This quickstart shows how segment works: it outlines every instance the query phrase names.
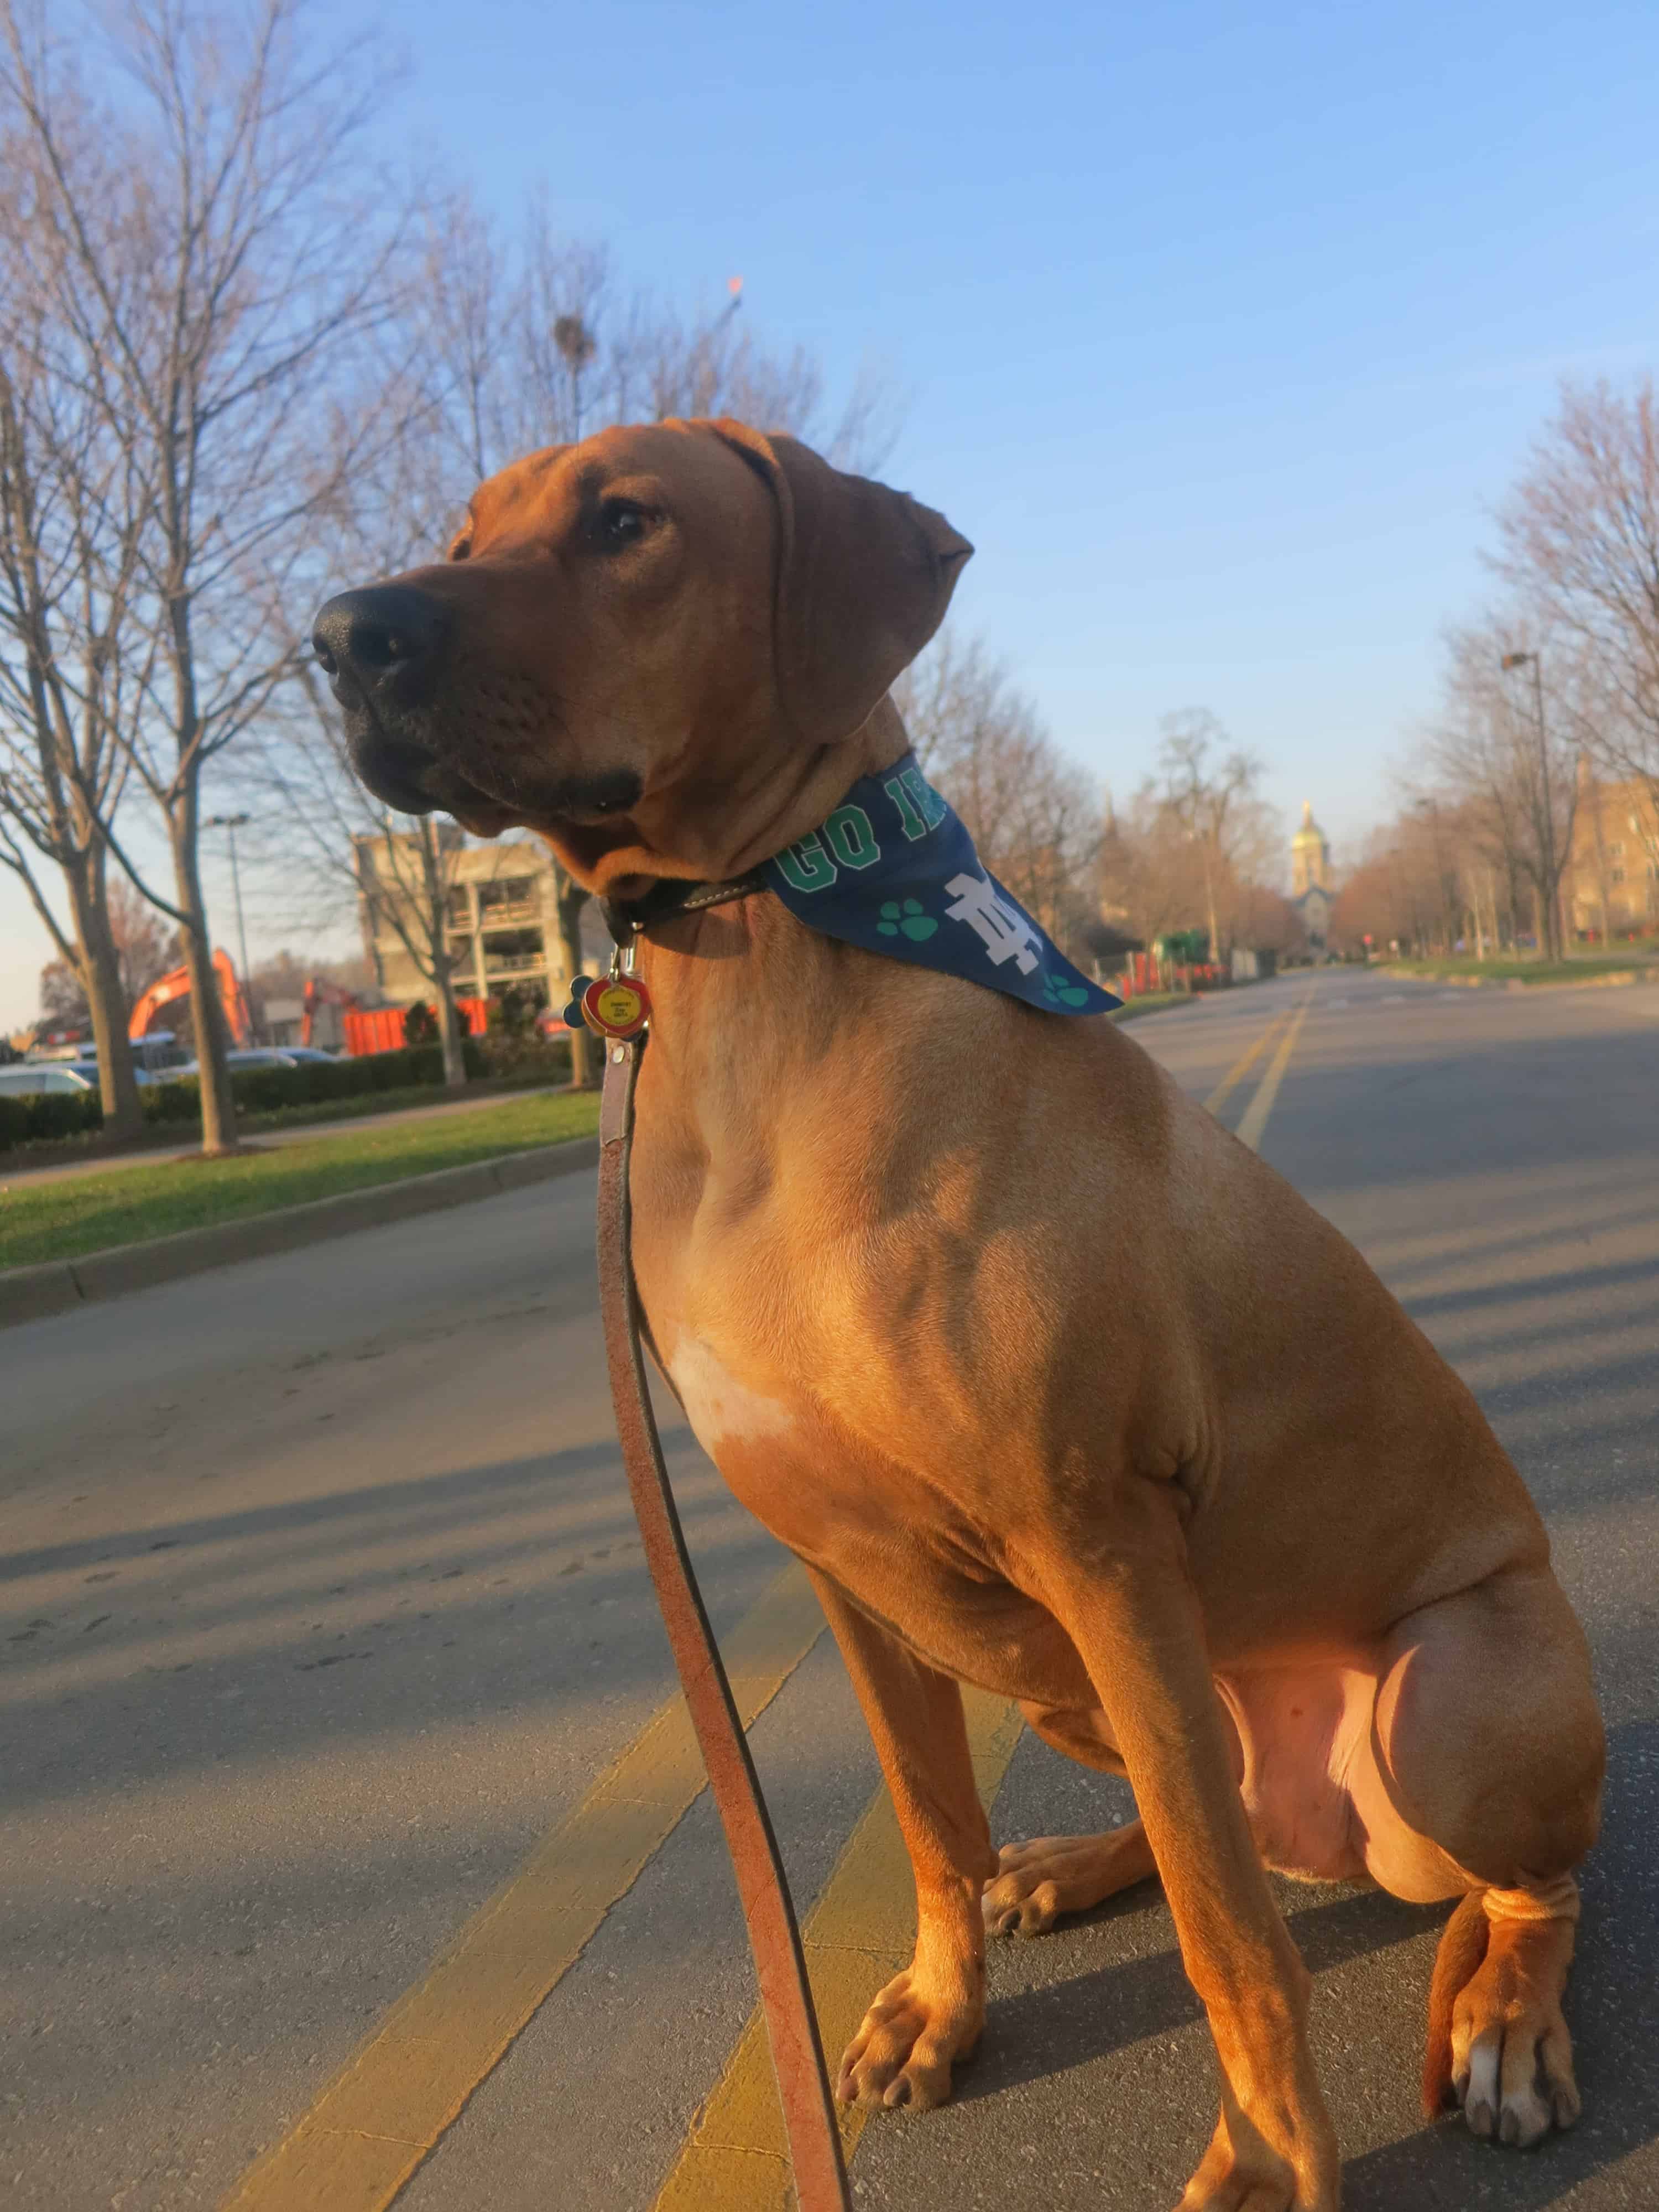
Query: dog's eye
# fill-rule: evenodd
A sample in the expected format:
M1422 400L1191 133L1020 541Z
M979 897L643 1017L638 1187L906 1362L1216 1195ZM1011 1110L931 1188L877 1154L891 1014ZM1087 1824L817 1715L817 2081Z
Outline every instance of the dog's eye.
M599 534L602 543L609 549L618 549L635 543L646 533L650 519L647 510L629 500L615 499L604 501L599 513Z

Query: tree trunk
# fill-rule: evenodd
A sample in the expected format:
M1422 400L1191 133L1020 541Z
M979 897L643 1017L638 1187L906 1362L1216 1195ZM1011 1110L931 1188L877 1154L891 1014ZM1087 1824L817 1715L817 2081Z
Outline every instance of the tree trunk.
M560 941L568 985L581 970L583 956L580 945L580 916L589 894L561 870L556 879L556 903ZM587 1090L596 1087L599 1079L595 1037L580 1023L570 1033L571 1083L573 1089Z
M185 921L181 933L185 964L189 971L201 1102L203 1155L210 1157L237 1150L234 1105L226 1055L229 1040L215 969L197 859L196 825L198 795L193 779L168 811L177 900Z
M453 1090L465 1087L468 1079L454 981L454 962L450 954L448 931L448 886L434 817L429 814L421 817L418 830L424 890L429 975L436 1000L446 1086Z
M446 965L441 970L435 988L446 1086L454 1090L465 1086L468 1081L464 1048L462 1025L456 1002L453 973Z
M142 1111L133 1060L127 1036L128 1009L104 896L104 860L101 850L82 849L74 866L64 866L81 975L91 1018L106 1134L118 1142L137 1136L142 1126Z

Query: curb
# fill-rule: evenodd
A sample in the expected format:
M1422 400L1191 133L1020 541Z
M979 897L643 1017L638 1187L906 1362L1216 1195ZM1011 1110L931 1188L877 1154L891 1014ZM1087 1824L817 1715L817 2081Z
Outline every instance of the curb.
M1388 975L1390 980L1434 984L1441 988L1449 987L1523 992L1530 994L1638 986L1645 982L1659 981L1659 974L1651 965L1642 968L1614 971L1579 980L1531 984L1518 977L1508 978L1448 975L1424 975L1401 973L1385 969L1376 971Z
M250 1217L57 1261L0 1271L0 1328L20 1324L252 1258L271 1256L363 1230L499 1194L592 1167L599 1160L597 1135L431 1172Z

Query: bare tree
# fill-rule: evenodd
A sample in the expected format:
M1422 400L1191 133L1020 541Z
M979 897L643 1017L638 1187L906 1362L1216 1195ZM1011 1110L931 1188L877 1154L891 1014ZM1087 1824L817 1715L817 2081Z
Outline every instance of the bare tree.
M1194 850L1204 883L1204 910L1212 961L1226 963L1238 915L1237 890L1265 872L1273 841L1273 817L1258 798L1262 763L1240 750L1221 752L1228 739L1221 725L1209 709L1182 709L1162 717L1157 801Z
M1147 945L1180 932L1200 928L1208 937L1212 961L1226 964L1235 943L1247 940L1265 949L1295 950L1304 935L1298 915L1270 884L1282 859L1277 818L1258 795L1261 763L1237 750L1224 752L1226 733L1209 710L1192 708L1162 717L1158 775L1147 779L1125 810L1110 810L1099 853L1098 888L1102 911Z
M1091 881L1103 827L1100 799L1089 778L1064 756L1041 725L1036 708L978 638L965 641L947 628L894 685L893 696L922 768L962 817L985 864L1061 944L1082 951L1081 933L1097 916Z
M173 896L156 900L182 929L201 1060L204 1150L234 1145L234 1112L198 857L202 778L210 763L257 720L295 665L295 639L271 610L293 596L313 601L313 523L380 419L362 394L386 374L380 346L397 293L404 218L380 213L399 196L374 191L360 145L380 82L366 48L319 50L306 36L307 0L252 0L213 13L189 0L137 0L118 17L88 8L49 31L28 0L0 0L0 100L11 135L16 212L0 229L8 291L28 303L38 349L28 366L72 390L133 472L141 526L131 598L150 643L137 665L143 707L124 737L124 761L161 810L172 857ZM329 422L361 424L357 436L321 434Z
M1534 886L1517 850L1504 844L1506 817L1483 790L1468 785L1460 791L1444 781L1425 790L1406 787L1406 800L1395 819L1374 830L1334 900L1331 938L1351 949L1397 947L1421 954L1449 953L1471 942L1479 957L1513 946L1537 918Z
M21 881L91 1020L106 1128L117 1138L136 1134L142 1120L135 1072L125 1036L129 1008L108 903L109 830L122 791L142 694L146 643L133 609L142 506L129 465L80 394L49 373L39 315L9 290L0 306L0 860ZM40 871L59 872L69 908L69 928L61 926Z
M178 964L178 943L156 909L119 875L107 885L107 912L110 932L115 951L122 998L121 1036L125 1038L127 1016L149 986ZM90 1024L93 1012L82 970L60 957L43 967L40 980L40 1004L42 1015L65 1023Z
M1626 394L1602 382L1591 386L1562 386L1556 415L1534 445L1530 464L1499 514L1499 569L1528 605L1536 607L1554 629L1581 647L1596 678L1602 704L1592 737L1594 750L1613 774L1643 780L1659 800L1659 406L1651 379L1644 378Z
M1517 909L1523 884L1533 905L1532 924L1540 954L1558 957L1562 948L1561 894L1581 786L1577 769L1587 734L1597 721L1595 665L1582 645L1570 637L1548 640L1514 616L1497 615L1448 633L1443 712L1424 746L1423 760L1435 788L1423 802L1432 809L1447 801L1461 813L1462 849L1504 882L1508 908ZM1480 900L1454 890L1455 870L1448 876L1447 906L1468 904L1479 917Z
M1194 845L1151 784L1142 787L1126 809L1111 812L1102 842L1099 871L1099 896L1103 912L1119 920L1129 937L1147 946L1193 925L1205 911L1206 889Z
M289 890L301 894L309 916L362 919L368 939L390 935L433 996L447 1085L460 1088L467 1080L457 986L464 965L454 933L454 902L463 890L459 862L468 844L459 828L428 816L400 816L375 798L353 772L343 727L313 665L296 671L296 695L242 760L240 787L256 802L256 836L274 855ZM509 866L511 848L500 848L498 866Z

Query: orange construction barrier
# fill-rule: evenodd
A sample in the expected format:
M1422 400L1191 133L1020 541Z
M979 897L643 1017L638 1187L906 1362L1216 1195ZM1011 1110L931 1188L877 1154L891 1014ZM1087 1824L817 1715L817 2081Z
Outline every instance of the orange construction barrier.
M343 1012L346 1051L355 1058L405 1048L404 1025L407 1007L393 1006L367 1010L348 1006ZM488 1002L483 998L457 998L456 1005L469 1035L483 1035L487 1028Z

